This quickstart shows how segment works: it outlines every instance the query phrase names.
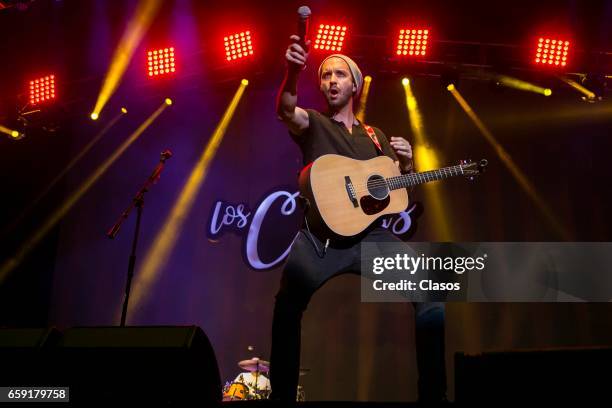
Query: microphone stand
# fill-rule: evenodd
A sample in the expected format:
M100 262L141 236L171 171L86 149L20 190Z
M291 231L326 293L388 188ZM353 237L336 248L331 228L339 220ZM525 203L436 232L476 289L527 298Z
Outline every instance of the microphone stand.
M258 358L256 364L255 379L255 383L254 392L257 396L258 388L259 370L259 359Z
M172 152L166 148L161 154L160 162L141 188L136 194L131 203L123 212L115 224L110 228L106 234L110 239L114 239L117 235L122 224L126 220L133 209L137 208L137 218L129 261L127 278L125 290L125 295L122 310L120 327L125 327L126 318L132 281L136 259L136 251L139 234L142 211L144 204L144 196L151 186L158 181L165 164L166 160L172 156Z

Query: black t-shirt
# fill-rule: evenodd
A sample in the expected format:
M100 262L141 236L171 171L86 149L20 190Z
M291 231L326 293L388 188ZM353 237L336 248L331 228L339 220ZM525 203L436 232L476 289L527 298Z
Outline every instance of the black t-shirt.
M299 135L290 134L293 139L299 146L303 156L303 164L307 165L323 155L328 154L337 154L360 160L365 160L373 158L382 154L367 133L362 124L352 126L352 135L347 129L343 122L337 121L313 109L306 109L309 119L309 127ZM380 129L373 127L384 154L394 160L399 160L391 147L386 136Z

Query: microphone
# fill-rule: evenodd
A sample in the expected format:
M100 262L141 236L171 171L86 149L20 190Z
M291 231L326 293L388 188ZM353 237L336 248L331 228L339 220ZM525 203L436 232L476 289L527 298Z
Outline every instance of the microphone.
M106 235L111 239L114 239L118 233L122 224L136 205L141 208L144 198L144 194L149 191L152 185L156 183L159 179L166 162L173 154L169 149L165 149L161 154L160 161L155 168L152 173L138 192L132 201L131 205L124 211L118 220L108 231Z
M298 10L298 29L297 34L300 38L299 44L303 47L305 51L308 51L306 44L306 36L308 35L309 21L311 14L311 9L307 6L301 6Z
M168 148L161 153L160 161L164 163L167 159L171 158L173 154L172 153Z

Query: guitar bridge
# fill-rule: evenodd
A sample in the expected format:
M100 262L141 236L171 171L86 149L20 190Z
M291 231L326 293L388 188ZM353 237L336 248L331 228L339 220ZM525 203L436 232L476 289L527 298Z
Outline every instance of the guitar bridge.
M352 205L356 208L359 206L354 187L349 176L345 176L345 187L350 200L354 204Z

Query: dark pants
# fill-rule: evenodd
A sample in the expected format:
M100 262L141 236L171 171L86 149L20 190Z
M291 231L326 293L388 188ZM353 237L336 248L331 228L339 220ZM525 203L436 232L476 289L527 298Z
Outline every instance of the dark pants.
M299 232L294 241L282 275L281 286L276 298L273 319L271 361L271 377L272 399L287 401L295 401L299 375L300 356L301 324L302 315L315 291L331 278L344 273L360 273L360 242L401 242L396 236L383 228L374 228L355 239L331 244L323 255L324 243L304 229ZM444 303L413 303L416 316L416 346L419 377L418 384L419 400L426 401L443 399L446 395L445 353L444 340Z

